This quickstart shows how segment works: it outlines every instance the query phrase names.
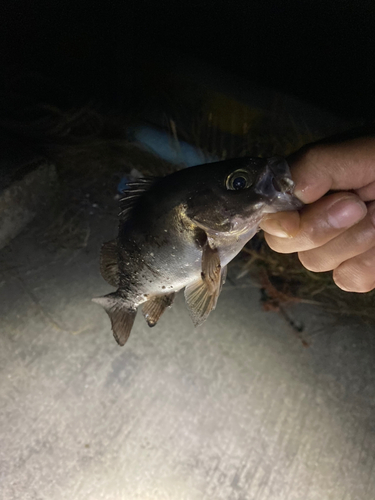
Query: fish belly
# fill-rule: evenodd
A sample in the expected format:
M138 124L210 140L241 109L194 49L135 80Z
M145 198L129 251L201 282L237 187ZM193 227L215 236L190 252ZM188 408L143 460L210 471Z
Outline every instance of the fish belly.
M201 268L202 251L197 248L191 247L190 249L174 247L155 250L144 255L144 264L141 271L138 274L140 278L137 288L140 289L135 300L138 305L146 301L150 295L155 295L168 294L178 291L200 278Z

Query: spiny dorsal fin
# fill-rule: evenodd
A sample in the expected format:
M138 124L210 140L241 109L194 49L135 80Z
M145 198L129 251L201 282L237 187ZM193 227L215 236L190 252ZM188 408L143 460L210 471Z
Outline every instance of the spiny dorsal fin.
M118 294L118 291L105 296L92 299L92 301L102 306L108 315L111 321L114 338L120 346L124 345L128 339L136 316L137 310L134 308L130 308Z
M157 322L160 318L166 308L171 306L175 297L175 293L173 293L151 297L148 301L144 303L142 310L144 316L149 326L151 327L155 326Z
M127 184L127 189L123 191L123 197L120 201L120 211L119 216L123 222L128 218L131 210L134 206L142 194L146 192L156 180L156 178L147 177L149 178L140 178Z
M103 244L101 248L100 257L100 271L102 276L111 286L118 287L119 285L118 253L117 240L113 240Z

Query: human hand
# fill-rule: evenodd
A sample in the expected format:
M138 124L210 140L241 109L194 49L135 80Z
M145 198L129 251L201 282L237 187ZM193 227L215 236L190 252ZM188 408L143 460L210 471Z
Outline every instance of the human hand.
M375 289L375 138L365 137L338 143L316 143L303 148L288 159L296 186L295 193L306 205L300 212L285 212L268 215L261 223L261 227L265 232L266 241L273 250L283 253L297 252L301 262L308 270L319 272L332 270L335 283L343 290L363 293ZM326 194L330 191L337 191L332 194Z

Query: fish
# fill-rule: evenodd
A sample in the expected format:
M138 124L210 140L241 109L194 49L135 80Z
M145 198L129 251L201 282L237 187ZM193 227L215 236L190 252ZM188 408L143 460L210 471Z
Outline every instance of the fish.
M100 256L100 270L102 276L116 291L92 300L104 308L110 319L114 338L121 347L127 342L139 307L141 306L144 317L150 327L155 326L165 310L173 304L175 294L183 289L188 310L195 327L201 325L215 308L226 278L227 266L259 229L259 223L266 214L282 211L298 210L304 205L294 194L294 184L287 161L281 157L276 156L268 158L244 157L190 167L157 179L141 178L129 183L120 204L118 237L102 245Z

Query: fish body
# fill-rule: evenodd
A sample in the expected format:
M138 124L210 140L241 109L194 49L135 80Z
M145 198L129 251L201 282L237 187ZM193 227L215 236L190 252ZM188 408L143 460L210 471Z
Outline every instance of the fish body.
M117 239L103 245L101 255L101 272L104 279L117 288L116 292L93 300L104 307L111 320L114 337L123 346L128 338L139 306L143 305L143 313L149 326L154 326L166 308L172 304L175 293L184 288L186 301L194 326L202 324L215 306L226 276L226 266L255 234L264 215L273 212L299 209L303 205L293 194L294 186L286 160L279 157L267 158L242 158L201 165L182 170L157 180L139 179L130 185L121 203L119 230Z

